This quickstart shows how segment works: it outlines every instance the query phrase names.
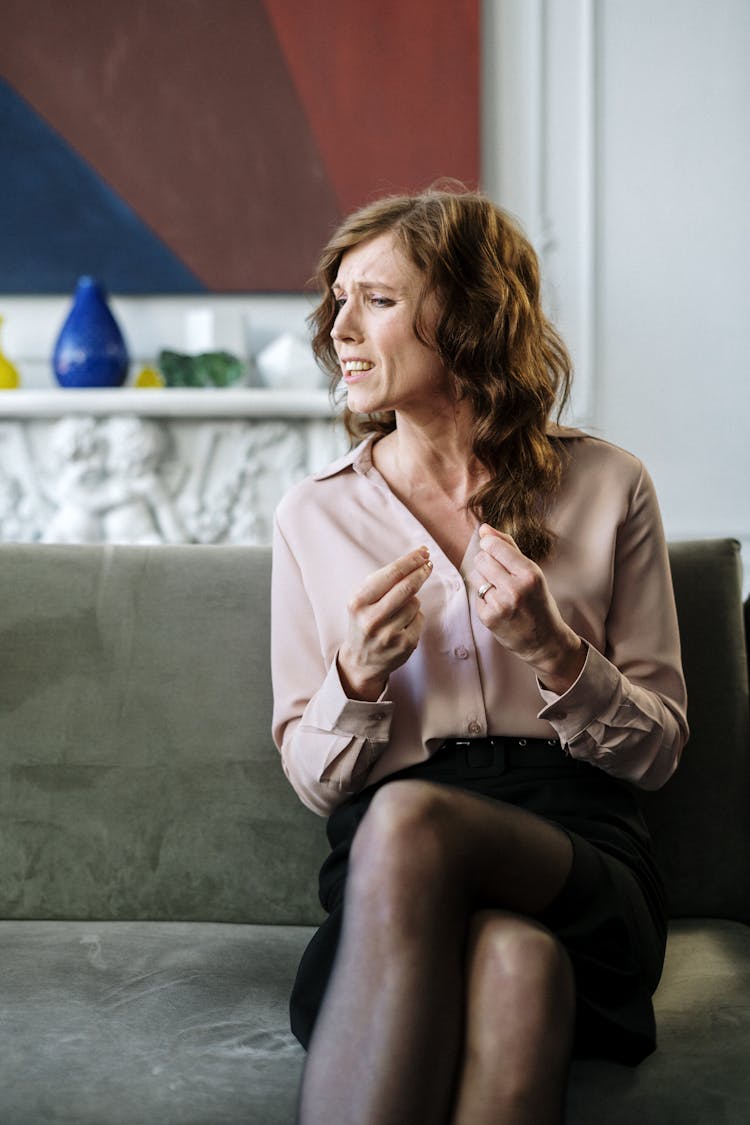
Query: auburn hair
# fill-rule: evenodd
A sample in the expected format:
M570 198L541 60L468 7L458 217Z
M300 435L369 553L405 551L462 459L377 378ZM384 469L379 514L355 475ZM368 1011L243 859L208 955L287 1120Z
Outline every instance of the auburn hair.
M318 363L329 376L334 397L342 376L331 335L338 308L332 289L342 257L349 249L389 231L401 250L425 278L413 326L419 340L435 349L451 380L456 397L468 401L474 414L473 452L491 479L472 494L467 505L477 518L513 536L522 552L539 561L550 552L554 538L544 522L547 510L561 479L563 454L560 441L548 433L548 424L556 406L558 418L569 398L572 368L567 348L541 308L539 263L534 250L513 218L479 192L430 190L420 194L386 197L355 212L342 223L321 254L315 283L323 296L308 320L313 328L313 349ZM354 415L345 407L343 419L353 443L371 432L386 434L396 427L396 414ZM437 325L428 332L424 322L425 301L433 293L439 298Z

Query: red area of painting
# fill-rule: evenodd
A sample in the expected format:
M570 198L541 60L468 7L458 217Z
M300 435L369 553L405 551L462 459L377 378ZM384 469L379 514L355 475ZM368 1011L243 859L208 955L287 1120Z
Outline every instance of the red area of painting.
M440 177L453 177L475 188L479 175L479 26L478 0L434 0L420 3L401 0L378 0L377 4L312 5L308 0L266 0L266 5L287 59L325 165L344 213L386 191L418 190Z

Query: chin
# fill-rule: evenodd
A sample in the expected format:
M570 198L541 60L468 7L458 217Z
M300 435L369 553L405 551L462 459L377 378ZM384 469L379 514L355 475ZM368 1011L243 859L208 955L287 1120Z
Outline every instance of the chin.
M380 412L387 408L380 403L375 396L371 396L361 393L357 393L358 388L352 387L348 389L347 402L347 406L352 413L361 414L367 414Z

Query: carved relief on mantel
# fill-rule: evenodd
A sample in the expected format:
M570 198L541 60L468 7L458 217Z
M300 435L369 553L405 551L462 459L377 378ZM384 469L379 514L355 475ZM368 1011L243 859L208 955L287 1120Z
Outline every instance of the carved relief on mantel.
M258 544L270 542L274 507L290 486L342 452L342 435L330 419L270 418L237 419L154 418L133 414L103 415L73 414L59 418L0 421L0 541L100 543L219 543Z

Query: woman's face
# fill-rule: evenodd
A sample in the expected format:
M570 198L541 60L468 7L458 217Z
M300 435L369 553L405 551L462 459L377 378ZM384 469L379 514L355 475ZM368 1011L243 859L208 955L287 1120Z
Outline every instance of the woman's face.
M356 246L343 255L333 289L339 308L331 333L348 392L347 403L350 410L358 414L392 410L400 412L430 413L450 397L447 374L435 351L421 342L414 332L414 322L423 282L422 273L404 256L391 233L384 233ZM432 315L437 316L436 301Z

